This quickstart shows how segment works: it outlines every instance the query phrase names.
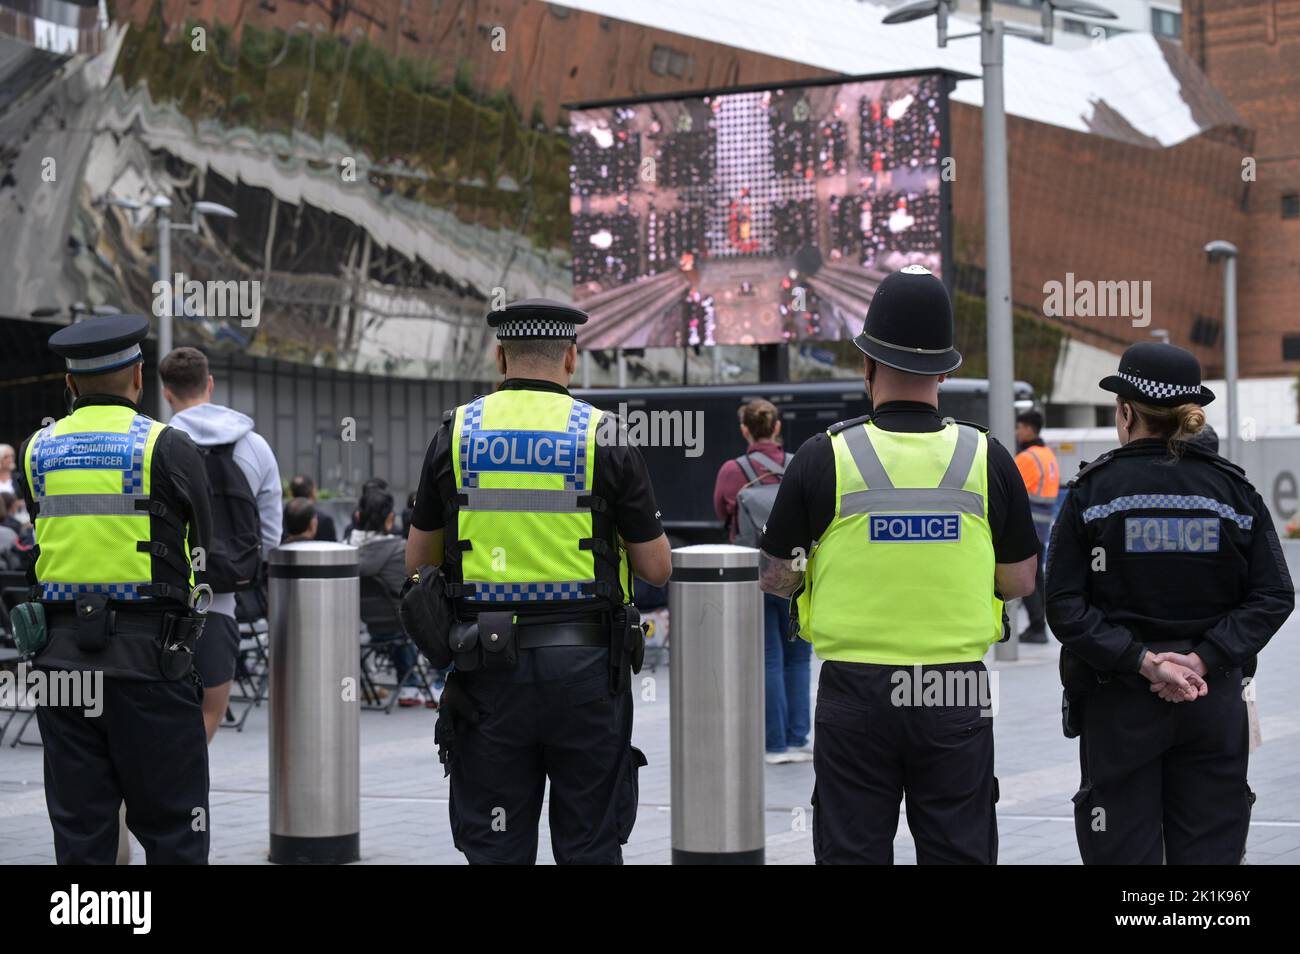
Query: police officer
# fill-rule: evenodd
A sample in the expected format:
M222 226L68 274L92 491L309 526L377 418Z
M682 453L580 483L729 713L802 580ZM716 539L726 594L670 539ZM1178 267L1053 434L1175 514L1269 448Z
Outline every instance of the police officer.
M977 426L941 418L937 411L939 383L962 362L954 347L951 302L941 281L920 266L908 266L881 281L855 344L864 352L864 373L873 414L837 424L804 443L789 463L761 542L761 587L768 592L796 596L798 631L823 661L815 710L813 850L819 863L892 863L900 799L904 798L919 863L994 863L997 853L990 687L981 658L1002 632L1002 601L1032 591L1038 545L1022 480L1008 451Z
M54 673L80 673L94 687L102 677L100 706L43 706L36 713L44 743L45 789L58 863L114 863L118 849L120 804L125 803L127 825L143 845L149 863L206 863L208 852L208 767L200 687L192 671L192 650L201 628L201 616L190 608L197 590L190 562L191 547L205 546L210 528L209 487L199 454L187 435L142 415L137 406L143 387L141 344L149 330L147 317L125 315L89 319L54 332L48 345L66 361L72 413L38 430L24 444L20 458L22 490L34 522L38 556L31 579L49 639L33 660L35 666Z
M631 744L632 716L628 657L635 620L624 608L632 597L631 572L658 587L670 576L671 556L642 457L613 419L567 392L577 362L576 329L588 319L583 311L554 302L535 298L514 303L487 318L497 335L496 364L504 379L497 391L447 413L427 453L413 511L407 547L407 571L439 562L451 583L459 617L478 624L456 628L459 649L441 701L438 732L442 757L451 775L449 812L454 842L471 863L534 863L544 786L550 780L549 818L554 857L558 863L619 863L636 816L638 769L645 759Z
M1294 603L1292 584L1269 513L1241 470L1196 439L1204 430L1203 407L1213 399L1192 353L1168 344L1139 343L1124 351L1118 373L1102 379L1100 387L1117 395L1115 417L1120 447L1079 470L1056 525L1049 550L1046 615L1061 645L1061 674L1067 701L1066 735L1080 738L1081 787L1074 799L1077 837L1083 862L1092 864L1236 864L1242 856L1254 797L1247 785L1248 727L1242 680L1254 672L1255 657L1290 614Z

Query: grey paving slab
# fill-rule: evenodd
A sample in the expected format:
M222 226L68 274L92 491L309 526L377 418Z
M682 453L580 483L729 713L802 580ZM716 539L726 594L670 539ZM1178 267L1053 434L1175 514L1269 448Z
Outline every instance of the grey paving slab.
M999 810L1001 864L1078 864L1069 799L1078 786L1077 744L1061 736L1056 643L1021 647L1020 661L990 664L998 673L999 710L994 725L1001 796ZM436 713L422 709L361 713L362 862L367 864L464 863L452 845L447 818L448 788L432 742ZM1261 657L1257 696L1265 745L1251 755L1250 781L1257 794L1248 854L1252 864L1300 864L1300 695L1290 689L1300 681L1300 617L1293 618ZM267 864L268 831L268 709L264 706L250 714L244 731L222 730L210 749L212 862L222 864ZM638 822L624 853L628 864L665 864L671 860L669 749L670 678L665 664L638 677L634 742L650 759L641 776ZM31 746L9 747L10 737L0 747L0 864L53 862L52 838L43 796L42 750ZM787 764L765 768L766 847L769 864L812 864L811 824L812 764ZM899 821L894 861L913 864L916 854L903 816ZM552 863L544 811L539 838L539 862ZM796 826L795 808L803 808L803 831ZM138 844L132 862L144 862Z

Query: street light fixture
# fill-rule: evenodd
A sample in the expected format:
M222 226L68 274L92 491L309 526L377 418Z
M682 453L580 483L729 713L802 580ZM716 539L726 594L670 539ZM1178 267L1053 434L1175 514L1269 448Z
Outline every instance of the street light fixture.
M164 358L173 348L173 319L180 290L172 284L170 243L172 230L198 232L200 216L206 215L234 219L239 217L236 211L222 204L206 201L197 201L192 205L190 223L173 222L170 215L171 199L160 194L153 197L150 204L157 210L158 246L158 267L160 279L168 284L171 296L170 305L159 318L159 355ZM164 401L159 401L159 408L164 422L170 418L170 410Z
M1237 464L1239 422L1237 417L1238 355L1236 288L1236 264L1239 250L1233 243L1223 240L1218 240L1205 244L1204 250L1210 263L1221 261L1225 262L1224 277L1224 356L1227 424L1227 458Z
M121 314L121 309L110 305L100 305L88 306L83 302L77 301L65 309L60 306L45 306L34 309L29 313L31 317L41 319L66 314L70 315L74 324L80 321L82 316L88 315L97 317Z
M1008 165L1003 74L1004 34L1008 33L1044 43L1051 43L1054 12L1058 9L1103 18L1115 18L1115 14L1098 5L1070 0L1047 0L1043 5L1043 30L1037 33L993 18L993 0L980 0L980 30L953 36L948 35L948 17L955 0L912 0L890 10L881 21L886 24L906 23L932 15L936 16L939 47L946 47L948 40L980 36L983 91L983 167L986 247L985 258L989 423L991 433L1007 448L1015 448L1015 397L1009 209ZM1018 638L1014 638L996 644L995 657L1000 660L1018 659Z
M949 40L975 36L981 37L981 62L983 69L983 171L985 198L987 346L988 350L989 422L992 434L1007 447L1014 447L1015 408L1008 179L1004 91L1003 86L1003 36L1007 33L1050 44L1055 10L1112 20L1117 16L1103 6L1072 0L1046 0L1043 5L1043 28L1040 33L1007 24L993 16L993 0L980 0L980 30L953 36L948 35L948 15L953 8L953 0L912 0L890 10L881 21L886 24L906 23L932 15L937 19L938 45L944 48Z

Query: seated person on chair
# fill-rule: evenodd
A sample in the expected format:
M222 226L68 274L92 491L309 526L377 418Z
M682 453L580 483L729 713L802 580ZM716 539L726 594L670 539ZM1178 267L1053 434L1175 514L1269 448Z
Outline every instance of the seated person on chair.
M359 576L379 579L394 597L400 592L405 580L405 542L401 536L390 534L394 521L393 496L387 491L373 486L363 493L358 514L357 526L350 531L346 542L358 548ZM414 672L417 661L417 650L400 632L382 633L372 631L369 636L372 645L395 640L404 641L391 654L401 687L397 703L404 707L418 706L423 702L419 679Z
M284 513L284 543L316 540L319 526L315 507L310 499L302 497L293 497L286 506Z

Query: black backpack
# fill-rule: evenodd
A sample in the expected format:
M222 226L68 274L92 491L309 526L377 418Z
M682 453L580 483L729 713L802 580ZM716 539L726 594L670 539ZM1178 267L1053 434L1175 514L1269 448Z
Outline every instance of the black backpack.
M198 448L203 457L211 491L211 505L213 532L206 555L206 571L202 579L217 593L236 592L252 589L259 585L261 572L261 540L260 517L256 499L243 472L233 457L234 443Z

